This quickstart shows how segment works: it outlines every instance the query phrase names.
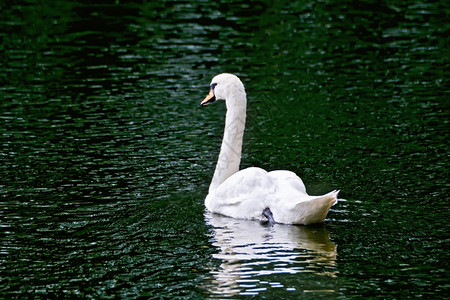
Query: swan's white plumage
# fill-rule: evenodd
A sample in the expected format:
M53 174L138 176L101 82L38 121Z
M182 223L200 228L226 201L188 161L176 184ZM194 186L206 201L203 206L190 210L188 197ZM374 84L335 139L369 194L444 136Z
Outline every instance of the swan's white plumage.
M300 178L294 173L290 171L280 170L268 172L260 168L252 167L238 171L241 155L243 133L245 128L246 106L246 96L243 84L237 76L225 73L215 76L212 81L210 94L202 101L202 105L207 105L212 95L218 100L222 99L226 100L227 110L224 135L218 161L208 194L205 200L205 206L209 211L236 218L245 219L265 220L263 213L264 209L269 208L276 222L288 224L309 224L323 222L331 206L337 203L337 190L321 196L311 196L307 194L305 186Z

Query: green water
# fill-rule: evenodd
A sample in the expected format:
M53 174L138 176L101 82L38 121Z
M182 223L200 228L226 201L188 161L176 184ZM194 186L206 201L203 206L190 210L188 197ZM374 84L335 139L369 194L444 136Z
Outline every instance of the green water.
M426 2L312 1L191 2L175 1L24 1L0 5L0 220L1 236L0 261L0 298L238 298L253 296L264 298L403 298L408 297L445 298L449 291L449 121L449 4L445 1ZM245 82L248 98L248 123L244 141L242 167L258 166L268 170L289 169L301 176L310 195L340 189L340 202L332 208L324 224L312 226L276 226L226 218L206 213L203 205L221 142L225 108L222 102L201 109L200 105L213 76L222 72L236 73Z

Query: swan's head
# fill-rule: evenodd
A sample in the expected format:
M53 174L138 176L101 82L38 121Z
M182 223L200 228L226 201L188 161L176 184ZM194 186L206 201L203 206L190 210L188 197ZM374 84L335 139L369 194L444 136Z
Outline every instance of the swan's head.
M238 99L245 99L245 89L240 79L236 75L226 73L222 73L214 77L211 82L210 86L210 90L209 94L205 97L201 103L201 107L207 105L217 100ZM231 96L236 95L236 93L239 93L244 96L244 97L233 97Z

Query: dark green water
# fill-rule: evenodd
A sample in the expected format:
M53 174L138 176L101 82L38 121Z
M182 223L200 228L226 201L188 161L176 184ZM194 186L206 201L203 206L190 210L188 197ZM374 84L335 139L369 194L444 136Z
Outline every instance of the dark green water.
M343 298L377 296L384 298L445 298L450 289L449 262L449 80L450 9L448 1L421 2L315 1L238 2L118 1L24 1L0 5L0 218L1 222L0 277L0 298L42 297L77 298L243 298L247 295L265 298ZM246 85L249 105L242 167L257 166L267 169L290 169L302 177L311 195L341 188L341 200L330 212L325 224L315 226L268 226L260 223L229 219L205 213L203 204L221 141L225 109L222 102L200 109L199 102L206 95L211 77L222 72L236 73Z

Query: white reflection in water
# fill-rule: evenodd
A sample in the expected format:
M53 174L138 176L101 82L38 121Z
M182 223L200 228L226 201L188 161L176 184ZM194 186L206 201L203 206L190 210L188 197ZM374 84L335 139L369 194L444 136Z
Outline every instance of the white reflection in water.
M220 251L212 256L222 261L219 269L211 271L214 279L208 289L214 294L226 295L247 294L255 294L272 287L283 287L287 289L293 288L278 282L268 282L265 275L306 273L331 277L335 277L338 272L336 266L337 246L329 240L329 234L324 225L315 227L283 225L279 224L272 226L255 221L242 220L230 218L207 212L205 216L206 222L213 227L213 233L212 244Z

